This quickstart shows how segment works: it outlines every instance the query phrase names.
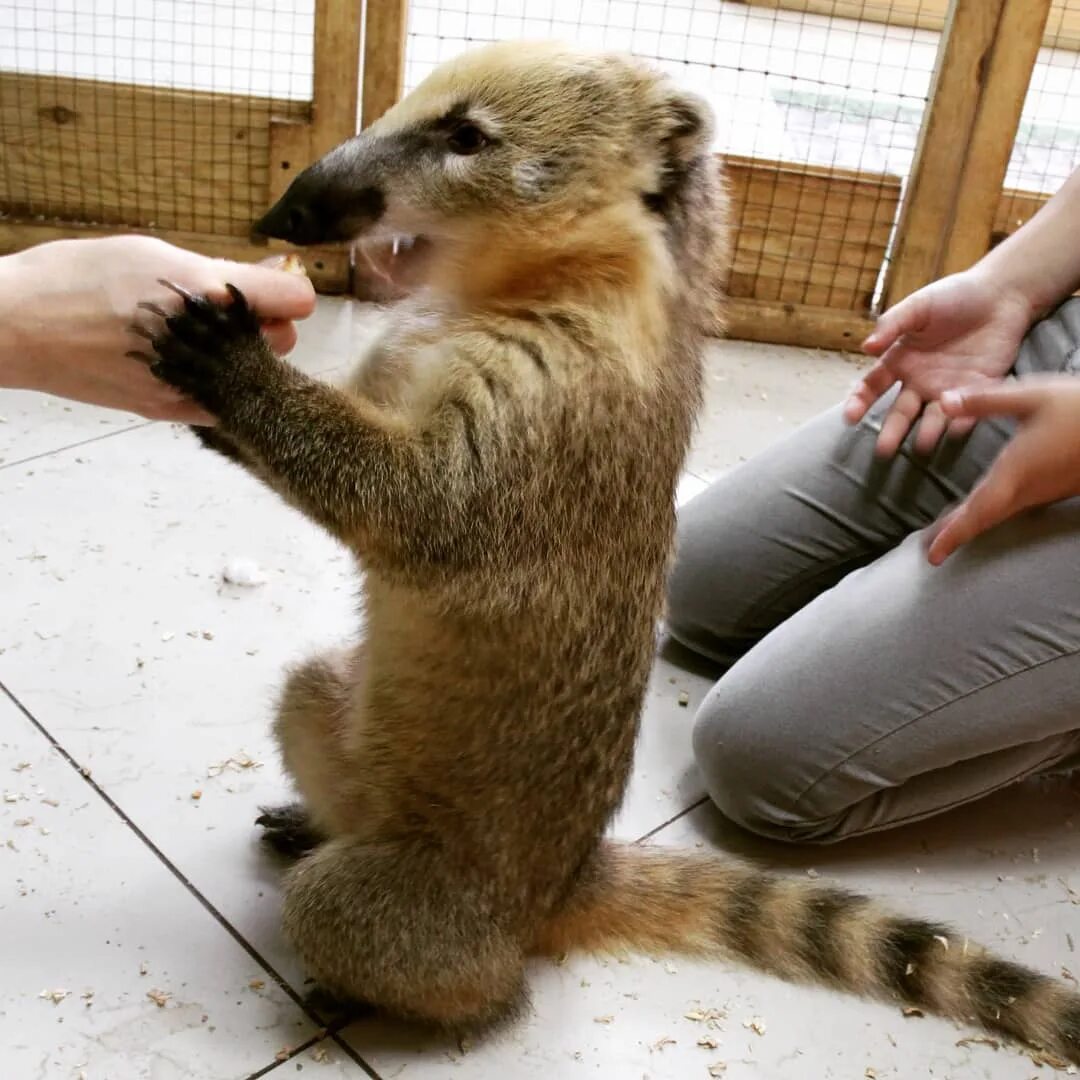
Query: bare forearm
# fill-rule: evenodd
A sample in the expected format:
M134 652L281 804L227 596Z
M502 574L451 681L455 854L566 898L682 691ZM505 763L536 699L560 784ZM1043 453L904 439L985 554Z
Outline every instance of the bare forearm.
M977 266L978 271L987 275L1000 290L1020 294L1029 305L1033 321L1051 310L1080 287L1080 170L1077 170L1051 200L1026 224L982 259Z
M25 306L18 255L0 256L0 387L13 388L30 388L32 384L32 369L27 356L28 345L21 330L20 308Z

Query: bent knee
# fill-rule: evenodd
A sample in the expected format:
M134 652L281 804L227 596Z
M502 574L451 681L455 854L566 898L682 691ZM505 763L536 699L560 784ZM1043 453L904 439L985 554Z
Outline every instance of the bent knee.
M724 816L750 832L767 838L794 843L830 843L845 837L850 807L830 806L830 787L817 782L821 764L814 762L812 740L795 703L771 699L766 689L741 685L737 670L718 682L700 707L693 730L693 751L709 796ZM809 802L804 795L813 786L814 798Z

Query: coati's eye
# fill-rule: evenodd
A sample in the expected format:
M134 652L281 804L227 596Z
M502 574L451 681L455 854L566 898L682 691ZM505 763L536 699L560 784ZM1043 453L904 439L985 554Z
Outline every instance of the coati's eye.
M447 135L447 143L450 150L457 155L466 156L474 154L485 148L489 144L490 140L483 130L476 124L468 121L462 121Z

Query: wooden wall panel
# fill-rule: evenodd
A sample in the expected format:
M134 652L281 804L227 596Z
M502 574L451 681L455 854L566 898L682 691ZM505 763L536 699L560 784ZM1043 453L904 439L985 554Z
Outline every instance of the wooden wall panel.
M895 177L802 167L738 157L727 158L733 233L732 266L725 286L731 298L797 304L862 313L868 313L897 213L902 183Z
M0 72L0 209L14 218L41 218L246 237L253 219L265 208L269 179L271 117L304 119L309 108L303 103L189 91L175 91L94 81Z

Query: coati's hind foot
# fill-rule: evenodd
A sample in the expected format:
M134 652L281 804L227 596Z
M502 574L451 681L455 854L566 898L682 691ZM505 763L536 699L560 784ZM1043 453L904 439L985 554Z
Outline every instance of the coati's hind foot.
M291 860L299 859L314 849L326 839L313 824L307 811L301 803L292 803L273 808L262 807L255 824L262 827L264 831L260 838L263 845L277 854Z
M348 1022L376 1013L377 1009L370 1002L344 997L330 991L316 983L306 990L303 996L304 1005L325 1019L330 1020L345 1018Z
M284 883L283 923L285 934L319 988L341 1002L367 1002L376 1011L461 1036L484 1034L518 1018L528 1009L524 956L520 942L500 928L478 891L442 863L439 853L423 846L391 842L367 843L340 837L327 841L289 870Z

